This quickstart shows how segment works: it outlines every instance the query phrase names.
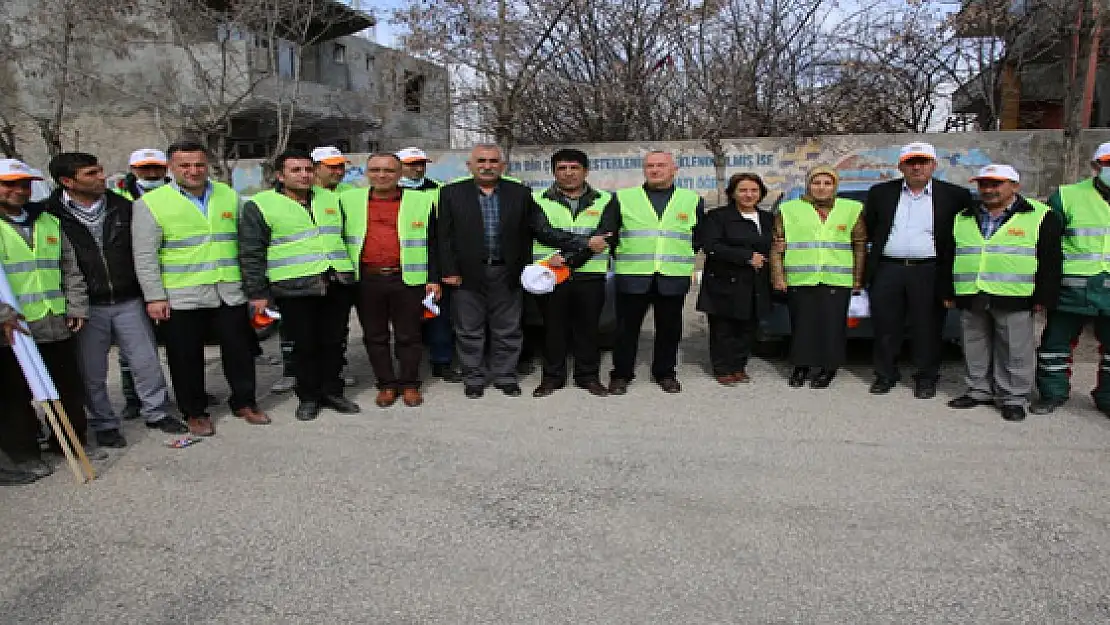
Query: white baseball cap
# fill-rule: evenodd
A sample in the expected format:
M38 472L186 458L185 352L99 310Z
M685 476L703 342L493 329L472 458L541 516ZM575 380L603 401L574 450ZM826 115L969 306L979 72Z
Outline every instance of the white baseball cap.
M554 272L549 268L543 265L537 264L530 264L525 267L521 274L521 284L526 292L536 295L541 295L551 293L554 289L556 285L556 278Z
M1009 165L1001 164L990 164L981 168L976 176L970 179L973 181L984 180L1011 181L1016 183L1020 181L1020 177L1015 168Z
M1106 142L1098 146L1092 158L1093 162L1105 163L1110 161L1110 142Z
M16 159L0 159L0 181L7 182L26 180L43 180L42 176L38 171L33 169L21 161Z
M132 152L129 158L129 167L135 167L149 165L159 165L164 166L168 165L168 159L163 151L149 148L144 148Z
M900 165L908 159L922 157L936 160L936 150L931 144L923 142L915 142L903 146L900 151L899 160Z
M428 162L431 160L424 151L416 147L405 147L394 154L404 163L411 163L423 161Z
M314 149L311 153L312 160L317 163L323 163L329 165L345 164L349 161L342 152L337 148L333 146L322 146Z

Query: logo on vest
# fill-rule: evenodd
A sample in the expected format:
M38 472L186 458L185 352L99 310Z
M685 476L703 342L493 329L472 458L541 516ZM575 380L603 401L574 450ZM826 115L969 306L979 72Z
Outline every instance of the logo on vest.
M421 228L425 227L425 223L422 221L413 221L415 222L411 222L411 227L414 228Z
M230 211L224 211L222 214L222 218L227 219L233 219L233 213Z
M689 220L689 214L685 212L679 212L676 216L679 221L685 222Z
M55 236L49 234L46 238L46 242L51 245L56 245L59 243L59 239Z
M592 216L590 217L598 216L600 215L600 211L593 209L589 209L585 212L587 216Z
M326 208L324 212L328 215L336 215L338 211L334 208Z
M1012 236L1019 237L1023 237L1027 234L1024 229L1016 227L1012 227L1007 229L1007 235Z
M837 227L837 231L844 232L848 231L847 230L847 225L845 224L838 224Z

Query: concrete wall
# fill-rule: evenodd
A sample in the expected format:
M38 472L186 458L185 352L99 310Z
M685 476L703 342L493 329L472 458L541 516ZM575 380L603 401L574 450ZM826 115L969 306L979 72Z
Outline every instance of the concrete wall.
M980 133L949 133L925 135L856 135L803 138L752 138L726 141L724 145L728 163L722 176L714 169L712 155L702 143L693 141L654 144L618 143L576 145L591 157L590 183L603 190L642 184L642 156L651 149L673 150L681 165L677 185L697 191L712 203L722 202L724 180L734 172L749 171L759 173L774 192L797 196L803 191L805 171L818 164L834 165L840 172L842 189L864 189L875 183L901 176L895 166L900 146L913 140L927 140L935 145L939 153L937 178L965 185L981 166L993 162L1013 164L1023 176L1024 193L1044 199L1059 183L1090 174L1083 164L1074 172L1064 172L1063 135L1060 131L1016 131ZM510 174L539 189L553 183L548 159L556 148L531 146L515 148L510 158ZM429 167L429 175L442 181L466 174L464 150L428 150L434 161ZM234 171L233 185L247 194L262 188L261 168L257 162L241 162ZM1085 131L1079 146L1077 163L1086 164L1098 143L1110 140L1110 130ZM353 155L348 181L364 185L365 155ZM382 146L393 150L401 145Z

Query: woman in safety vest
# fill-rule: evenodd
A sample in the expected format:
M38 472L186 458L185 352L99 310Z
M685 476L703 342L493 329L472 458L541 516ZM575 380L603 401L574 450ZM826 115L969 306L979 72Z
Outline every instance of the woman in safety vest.
M789 382L790 387L802 387L809 379L811 388L825 388L829 386L845 356L848 305L853 291L861 289L867 239L860 202L836 197L839 178L834 168L822 166L810 171L807 176L806 194L800 199L786 202L781 206L774 223L774 248L771 261L773 286L778 291L787 293L791 324L792 340L790 359L794 366Z

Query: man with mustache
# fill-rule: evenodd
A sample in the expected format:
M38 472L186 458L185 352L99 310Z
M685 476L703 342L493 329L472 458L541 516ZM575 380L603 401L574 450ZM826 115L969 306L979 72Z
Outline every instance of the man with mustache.
M1025 407L1033 388L1036 362L1035 312L1055 307L1059 291L1061 272L1060 221L1048 206L1018 194L1020 175L1011 165L993 164L982 168L973 180L977 182L981 199L977 206L963 210L956 216L953 227L953 246L941 267L947 273L944 306L960 310L967 378L967 392L947 403L950 408L967 409L982 405L999 405L1004 420L1021 422L1025 417Z
M453 289L453 318L459 357L463 370L465 394L469 399L482 397L487 380L505 394L513 397L521 395L516 370L521 348L521 316L523 297L519 274L531 260L533 239L552 248L574 252L587 247L599 254L608 247L603 236L576 235L553 228L528 187L501 177L506 165L500 148L490 143L473 147L467 164L472 176L441 187L438 220L438 243L442 282ZM486 342L487 327L491 341L487 355ZM562 261L557 253L554 262Z

